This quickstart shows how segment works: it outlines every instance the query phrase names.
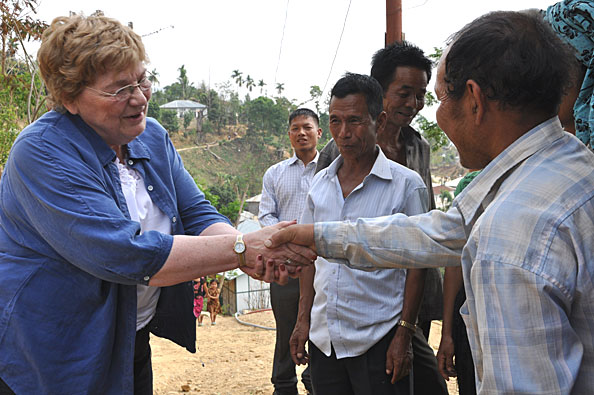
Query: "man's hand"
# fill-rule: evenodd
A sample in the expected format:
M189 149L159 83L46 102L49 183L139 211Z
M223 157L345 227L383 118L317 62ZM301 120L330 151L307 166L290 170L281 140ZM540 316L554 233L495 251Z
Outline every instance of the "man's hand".
M310 327L309 323L304 320L297 320L297 321L292 334L290 338L290 351L293 362L297 365L304 365L309 363L309 356L305 349L305 344L309 338L309 331Z
M266 248L265 243L274 233L283 228L295 223L294 221L284 221L268 227L263 228L258 231L245 234L244 239L246 246L246 261L249 266L254 266L257 255L262 255L264 262L272 260L278 265L282 263L288 266L305 266L310 265L317 257L316 253L305 247L296 245L290 246L283 243L277 245L273 248Z
M299 246L304 246L316 253L316 250L314 236L314 224L305 224L303 225L295 225L287 226L270 236L268 240L265 243L266 247L271 248L277 248L277 247L290 242L293 246L292 248L296 248Z
M408 328L398 326L394 337L391 342L386 355L386 372L388 375L392 375L391 383L393 384L409 374L412 367L412 360L413 358L411 342L412 338L412 333Z
M453 360L454 354L454 347L453 340L451 336L442 336L440 343L439 348L437 355L438 368L440 373L445 380L449 382L449 377L456 377L457 373L455 369Z

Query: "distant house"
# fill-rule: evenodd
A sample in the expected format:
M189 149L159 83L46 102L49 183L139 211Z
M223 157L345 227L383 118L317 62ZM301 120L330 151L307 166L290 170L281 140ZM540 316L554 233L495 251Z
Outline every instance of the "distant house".
M186 112L192 112L195 118L200 119L202 118L207 107L200 103L194 101L188 100L175 100L168 103L161 105L160 108L163 109L176 110L178 117L182 118Z
M250 198L245 201L246 206L248 206L244 208L249 212L253 214L257 217L259 212L259 205L261 200L262 194L260 194Z

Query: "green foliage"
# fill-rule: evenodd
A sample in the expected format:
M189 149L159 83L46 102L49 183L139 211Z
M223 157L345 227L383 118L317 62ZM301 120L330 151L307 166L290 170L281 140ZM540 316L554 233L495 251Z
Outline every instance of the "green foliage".
M195 118L193 112L189 111L188 111L184 113L183 118L183 125L186 130L189 126L192 120Z
M430 144L432 152L436 151L440 148L449 145L449 140L443 131L439 127L436 122L430 121L423 116L418 114L414 121L414 127L420 130L422 135L427 139Z
M151 117L155 119L160 122L161 120L161 110L158 104L153 100L151 100L148 107L147 116Z
M161 113L161 123L165 129L172 133L179 131L179 122L176 111L172 110L162 110Z
M220 213L224 215L233 223L236 221L239 213L240 202L232 188L230 183L223 183L221 184L217 184L207 188L198 185L205 195L205 197Z

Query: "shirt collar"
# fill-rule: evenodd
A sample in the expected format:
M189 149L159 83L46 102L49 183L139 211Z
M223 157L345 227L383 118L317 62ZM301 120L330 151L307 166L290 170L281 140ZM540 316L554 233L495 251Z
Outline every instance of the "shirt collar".
M369 175L373 174L374 175L379 178L390 180L393 178L392 173L390 169L390 160L387 158L378 145L376 145L377 152L379 151ZM327 173L328 177L333 177L337 175L338 170L344 162L342 157L340 154L328 167Z
M304 163L297 157L295 152L294 151L292 157L288 160L288 164L289 166L294 164L298 162ZM317 164L317 162L319 157L319 153L316 149L316 154L313 160L307 164L309 165L310 163Z
M472 184L472 187L464 189L454 201L454 205L458 208L464 218L465 224L468 226L482 206L487 197L495 185L503 181L514 167L563 136L564 133L559 120L556 116L538 125L526 133L508 147L487 165L483 171L478 175Z

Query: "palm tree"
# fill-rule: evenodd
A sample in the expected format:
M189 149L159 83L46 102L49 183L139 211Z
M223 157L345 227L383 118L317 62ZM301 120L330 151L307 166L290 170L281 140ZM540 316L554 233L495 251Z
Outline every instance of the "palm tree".
M235 71L234 69L231 77L236 80L235 81L240 88L242 86L244 81L242 76L242 72L236 69Z
M264 86L267 85L262 78L258 83L257 86L260 87L261 95L263 92Z
M276 89L280 97L280 94L281 96L283 89L284 91L284 83L277 83L276 85Z
M254 86L255 86L255 82L254 81L250 75L247 75L245 82L246 84L246 88L251 92Z
M189 93L189 89L188 89L190 85L189 80L187 76L187 72L185 68L185 65L182 65L178 70L180 74L177 80L178 80L179 83L181 87L182 95L182 99L186 99L189 97L187 97Z
M157 85L159 84L159 80L158 78L159 74L156 69L154 69L147 74L149 74L147 78L153 85Z

